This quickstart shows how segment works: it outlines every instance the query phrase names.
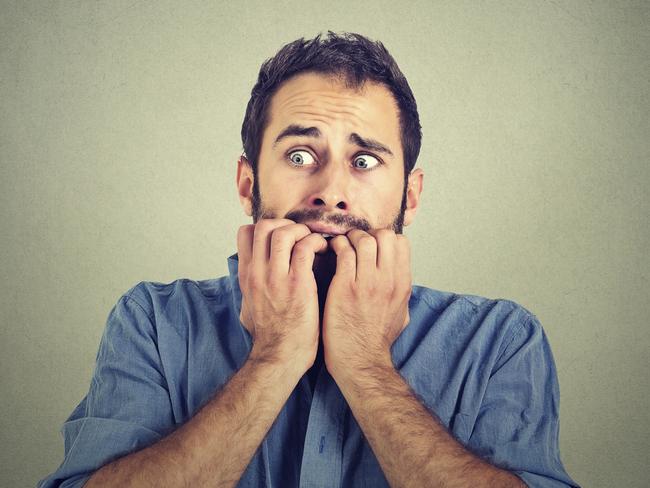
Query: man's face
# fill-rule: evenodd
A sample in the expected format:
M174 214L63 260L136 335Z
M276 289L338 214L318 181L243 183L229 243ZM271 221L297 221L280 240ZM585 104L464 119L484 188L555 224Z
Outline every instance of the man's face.
M390 91L382 85L368 82L358 91L348 89L338 80L317 73L303 73L285 82L271 98L268 123L264 133L258 163L257 178L253 177L249 166L240 162L238 170L238 182L242 203L255 222L262 218L285 218L307 225L312 231L343 235L352 228L364 230L387 228L401 234L404 223L408 225L414 216L421 187L421 170L414 171L407 183L417 180L414 190L406 192L398 107Z

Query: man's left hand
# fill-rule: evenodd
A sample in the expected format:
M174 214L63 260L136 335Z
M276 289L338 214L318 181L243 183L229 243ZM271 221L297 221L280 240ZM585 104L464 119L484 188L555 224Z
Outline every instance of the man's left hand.
M329 243L337 256L336 272L330 284L325 303L323 319L323 339L325 363L332 376L362 374L376 367L392 367L390 349L393 343L410 321L408 307L411 289L410 246L406 236L385 229L365 231L354 229L346 234L334 237Z

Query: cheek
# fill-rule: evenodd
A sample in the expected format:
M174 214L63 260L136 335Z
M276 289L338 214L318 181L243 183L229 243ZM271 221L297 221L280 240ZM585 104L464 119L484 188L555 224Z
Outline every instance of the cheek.
M270 175L265 175L263 180L261 180L260 193L261 198L267 208L271 208L276 209L280 214L285 209L292 209L304 199L308 186L308 182L305 178L278 171L274 174Z
M403 185L397 185L393 182L376 183L365 188L358 193L358 201L361 208L366 211L368 215L372 215L376 227L384 228L389 227L400 212L403 190Z
M377 210L382 212L391 211L397 206L399 206L401 202L403 187L402 185L396 185L394 180L389 178L374 179L368 178L358 183L355 194L366 201L371 203Z

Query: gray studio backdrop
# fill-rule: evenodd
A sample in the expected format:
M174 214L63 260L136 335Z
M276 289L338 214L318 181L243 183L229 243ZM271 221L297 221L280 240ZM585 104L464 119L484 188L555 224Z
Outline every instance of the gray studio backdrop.
M561 451L567 470L581 485L592 487L643 487L648 480L648 271L649 159L649 8L647 2L559 1L443 2L251 2L7 1L0 2L0 254L1 486L32 486L61 462L63 450L59 427L88 389L100 337L110 309L122 293L141 280L168 282L178 278L207 279L227 274L226 257L236 251L236 228L250 222L239 206L235 188L235 164L241 148L239 132L245 106L261 62L290 40L328 30L356 31L384 42L404 71L418 100L424 135L418 166L425 171L423 202L415 223L404 231L412 243L415 282L436 289L516 300L537 315L547 333L557 362L561 390Z

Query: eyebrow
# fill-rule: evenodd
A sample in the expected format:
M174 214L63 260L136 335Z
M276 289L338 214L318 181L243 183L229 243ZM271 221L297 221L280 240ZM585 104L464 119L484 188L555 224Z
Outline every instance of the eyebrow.
M320 138L322 135L320 131L317 127L307 127L296 124L291 124L281 131L275 140L273 145L274 149L282 139L293 136L298 136ZM364 149L371 150L393 156L393 152L385 145L375 140L369 138L365 138L356 133L351 133L348 139L350 142Z

